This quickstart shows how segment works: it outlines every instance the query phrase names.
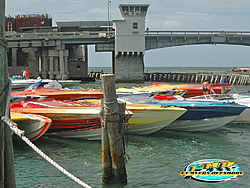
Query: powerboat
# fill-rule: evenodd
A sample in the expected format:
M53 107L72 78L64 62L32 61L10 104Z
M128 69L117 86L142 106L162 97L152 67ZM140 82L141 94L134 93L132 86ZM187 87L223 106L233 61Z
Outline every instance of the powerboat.
M38 88L34 89L19 91L13 91L11 92L11 96L21 96L25 95L32 96L45 96L48 98L46 99L64 100L68 100L80 98L90 98L88 97L95 98L103 98L103 91L99 90L82 90L84 89L76 90L65 90L53 88Z
M227 103L238 104L247 106L247 108L238 116L234 119L233 118L232 123L237 123L250 124L250 96L247 94L249 93L241 94L236 93L232 94L219 94L203 95L189 98L185 99L188 101L205 102L214 102Z
M174 107L161 106L157 105L145 104L126 104L126 109L132 112L133 116L129 119L126 125L126 134L138 134L140 135L153 133L167 126L178 118L182 115L188 111L184 108ZM68 101L67 103L73 104L77 106L99 106L99 108L101 104L101 100L97 99L88 99L84 100Z
M166 129L170 129L184 131L197 131L204 132L212 130L223 126L230 122L234 119L245 110L247 106L235 104L225 104L217 102L201 102L181 100L175 100L169 101L165 100L159 101L148 97L144 95L125 95L123 96L119 96L119 99L124 101L128 104L151 104L163 106L170 106L179 107L187 109L187 112L180 116L177 120L166 126Z
M24 130L24 136L25 136L32 141L33 141L39 138L50 128L52 121L50 118L43 116L34 114L16 113L12 112L11 115L11 120L16 123L19 129Z
M11 112L20 113L25 113L45 116L51 119L52 123L50 127L47 131L45 135L60 137L69 138L79 138L91 140L101 140L101 124L100 111L101 111L100 107L84 107L74 106L74 105L56 101L23 101L25 102L15 103L11 104ZM125 119L126 123L133 114L132 112L126 110Z
M31 85L39 83L40 87L51 82L55 80L48 79L16 79L10 78L12 82L12 91L23 90ZM75 85L80 83L82 81L80 80L56 80L56 81L59 82L64 87L71 85Z
M142 87L139 89L142 91L155 91L174 90L180 90L187 91L181 96L185 98L192 97L202 95L203 95L203 91L202 86L201 84L176 84L176 85L164 83L155 83L148 86ZM210 84L208 87L208 92L211 93L221 94L221 87L225 87L226 89L226 93L228 93L231 89L231 87L232 85L228 83L223 83L225 84Z

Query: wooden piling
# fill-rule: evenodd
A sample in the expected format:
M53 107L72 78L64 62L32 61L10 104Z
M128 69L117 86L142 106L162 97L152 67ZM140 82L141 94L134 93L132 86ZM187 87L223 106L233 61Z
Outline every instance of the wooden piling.
M228 84L229 82L231 84L232 83L232 79L233 77L232 76L228 76L229 80Z
M117 100L115 88L115 78L113 74L106 74L101 76L104 98L102 104L102 110L101 114L102 124L102 174L103 172L102 181L103 184L113 183L126 184L127 182L127 178L125 165L124 150L124 127L125 107L125 103L118 103Z
M210 84L216 83L215 82L215 75L212 75L211 77Z
M6 187L11 188L15 188L16 186L15 182L14 161L13 149L12 136L12 132L10 129L4 122L0 120L0 188L4 188ZM7 43L5 39L5 0L0 0L0 116L4 116L5 115L7 96L8 98L9 83L8 74L7 47Z
M153 78L153 74L151 72L150 77L150 81L151 83L154 79Z
M191 75L189 74L187 78L187 82L190 83L191 83Z

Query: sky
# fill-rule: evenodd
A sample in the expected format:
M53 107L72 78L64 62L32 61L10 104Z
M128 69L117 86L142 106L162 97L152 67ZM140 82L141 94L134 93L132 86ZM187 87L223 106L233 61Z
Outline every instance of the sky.
M120 4L150 4L146 18L146 25L150 30L169 31L173 30L184 31L218 31L222 30L227 31L250 31L250 0L135 0L111 0L111 7L110 12L112 20L122 19L118 6ZM146 51L144 58L145 67L250 67L250 46L230 45L220 45L191 45L157 49ZM5 14L13 16L21 14L43 14L47 13L52 16L53 26L56 26L56 22L63 21L104 21L108 20L108 0L41 0L6 0ZM111 67L111 52L94 52L94 46L88 46L89 58L89 67Z

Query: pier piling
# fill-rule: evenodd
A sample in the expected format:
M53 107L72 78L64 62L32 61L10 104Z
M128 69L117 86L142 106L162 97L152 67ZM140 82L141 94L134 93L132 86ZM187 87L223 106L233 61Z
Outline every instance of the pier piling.
M12 139L12 132L8 126L2 121L0 119L0 188L6 188L4 187L12 188L16 187L15 181L14 162L13 148ZM0 0L0 116L5 116L6 104L7 99L8 95L9 83L8 74L7 47L7 43L5 39L5 0Z
M102 179L102 183L105 184L113 183L126 184L127 182L127 178L125 165L124 150L124 129L125 107L125 103L118 103L117 101L115 87L115 78L113 74L106 74L101 76L104 98L102 104L101 118L102 120L102 172L103 174Z

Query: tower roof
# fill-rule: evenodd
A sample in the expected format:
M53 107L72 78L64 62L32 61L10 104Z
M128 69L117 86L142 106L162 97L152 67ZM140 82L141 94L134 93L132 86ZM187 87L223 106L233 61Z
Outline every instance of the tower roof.
M121 12L123 18L124 15L125 16L146 16L147 11L149 6L149 4L119 4L119 6L118 6Z

